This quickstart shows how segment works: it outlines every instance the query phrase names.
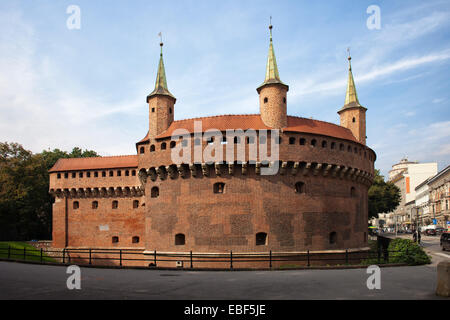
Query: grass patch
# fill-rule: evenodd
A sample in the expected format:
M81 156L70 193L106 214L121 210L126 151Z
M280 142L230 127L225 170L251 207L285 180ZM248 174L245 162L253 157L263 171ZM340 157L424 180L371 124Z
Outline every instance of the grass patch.
M0 242L0 258L8 258L8 246L10 249L10 259L19 260L41 261L40 251L34 247L24 242L7 241L5 242ZM47 256L44 251L42 261L45 262L55 262L55 260L48 256ZM24 250L27 256L24 259Z

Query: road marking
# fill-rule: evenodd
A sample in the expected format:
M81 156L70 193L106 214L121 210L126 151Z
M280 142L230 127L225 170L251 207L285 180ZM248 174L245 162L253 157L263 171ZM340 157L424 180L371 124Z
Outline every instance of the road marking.
M450 259L450 255L444 254L446 253L441 253L429 251L430 254L433 254L438 255L445 258Z

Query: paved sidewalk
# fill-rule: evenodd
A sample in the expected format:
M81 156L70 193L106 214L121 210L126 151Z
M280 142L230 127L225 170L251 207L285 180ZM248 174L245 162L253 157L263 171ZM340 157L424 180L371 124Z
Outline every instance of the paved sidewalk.
M219 272L211 271L177 271L81 268L81 290L69 290L66 286L67 277L66 267L7 262L0 262L0 299L183 299L249 300L320 299L442 299L435 296L436 278L436 268L432 266L398 267L381 268L381 290L368 290L366 283L369 276L364 269L332 270L246 271Z

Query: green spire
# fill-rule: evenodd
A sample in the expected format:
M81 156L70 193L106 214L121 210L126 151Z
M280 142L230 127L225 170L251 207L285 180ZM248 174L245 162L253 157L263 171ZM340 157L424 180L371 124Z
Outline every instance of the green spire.
M147 97L147 102L150 97L154 95L166 95L171 97L175 99L175 98L170 92L168 89L165 71L163 59L163 54L162 50L163 44L162 41L160 44L161 48L160 59L159 63L157 76L155 84L155 88Z
M360 105L357 94L351 66L351 58L350 54L348 58L349 64L349 70L347 88L346 92L345 103L343 107L340 111L349 108L358 107L365 108Z
M349 104L356 105L360 105L359 101L358 100L356 89L352 72L351 65L351 58L349 55L348 59L349 63L349 71L347 88L345 101L345 105L351 105Z
M269 27L270 33L270 42L266 68L266 74L265 79L262 85L257 88L258 92L264 86L268 84L281 84L285 86L286 86L280 79L274 50L272 38L272 29L273 27L270 23Z

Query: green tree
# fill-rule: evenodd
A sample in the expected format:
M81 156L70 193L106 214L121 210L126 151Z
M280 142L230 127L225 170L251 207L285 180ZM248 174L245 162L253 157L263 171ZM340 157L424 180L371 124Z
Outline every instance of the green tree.
M401 195L400 190L396 185L390 182L385 182L384 178L376 168L374 180L372 185L368 191L369 213L369 219L373 217L377 218L379 213L385 213L393 211L399 204L401 199Z
M74 148L71 153L57 149L36 154L24 149L19 143L0 143L0 240L51 239L52 203L52 198L49 194L49 176L48 171L56 162L60 158L67 158L99 156L95 151Z

